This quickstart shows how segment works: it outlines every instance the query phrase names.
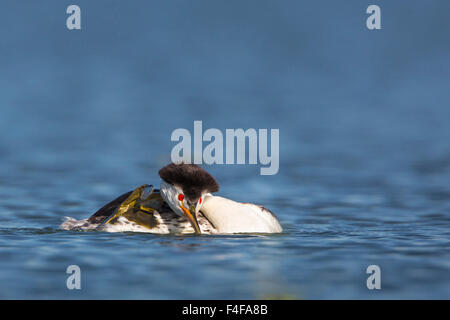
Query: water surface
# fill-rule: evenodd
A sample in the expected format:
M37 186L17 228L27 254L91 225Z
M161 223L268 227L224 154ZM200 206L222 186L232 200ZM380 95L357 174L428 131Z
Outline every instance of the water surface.
M59 1L22 2L2 0L0 23L0 299L79 299L198 299L295 298L301 299L360 298L450 298L450 93L448 89L450 71L448 1L408 1L408 6L381 0L383 29L371 32L365 28L365 7L358 1L320 1L308 4L295 1L210 1L153 3L112 1L77 1L83 11L82 31L65 30L65 5ZM171 132L178 127L193 130L193 120L203 120L203 128L280 128L280 170L276 176L259 176L259 166L206 166L221 184L220 195L237 200L263 204L277 214L285 230L281 235L191 236L62 231L58 227L64 216L84 219L109 200L144 183L159 184L158 169L170 161ZM381 266L382 290L366 289L366 267L373 264ZM82 270L82 290L66 289L66 267L75 264Z

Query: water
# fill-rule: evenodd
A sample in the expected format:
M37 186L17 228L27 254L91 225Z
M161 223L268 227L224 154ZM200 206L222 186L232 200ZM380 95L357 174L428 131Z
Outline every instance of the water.
M82 32L65 30L65 5L59 1L5 1L1 2L0 20L0 298L65 298L174 299L279 298L319 299L340 298L450 298L450 150L449 35L448 1L411 1L406 4L378 1L382 9L382 31L368 31L365 27L365 6L358 1L323 1L307 4L296 1L229 1L225 3L210 1L156 3L109 1L76 1L82 10ZM159 184L157 170L170 161L170 133L177 128L193 129L193 120L203 120L203 128L280 128L280 172L273 176L259 176L259 166L206 166L221 184L221 195L232 199L263 204L277 214L286 232L280 235L212 236L189 236L63 231L58 228L64 216L84 219L112 198L144 183ZM82 290L67 290L65 269L74 263L82 269ZM366 268L372 264L381 266L382 290L368 290Z

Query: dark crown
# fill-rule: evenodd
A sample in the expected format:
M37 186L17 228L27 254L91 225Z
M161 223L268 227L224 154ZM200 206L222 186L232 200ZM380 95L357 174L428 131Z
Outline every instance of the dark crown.
M210 193L219 191L219 186L216 180L205 170L194 164L183 164L185 163L177 164L172 163L159 170L159 174L162 179L168 183L181 187L186 197L192 201L197 201L203 192L210 192Z

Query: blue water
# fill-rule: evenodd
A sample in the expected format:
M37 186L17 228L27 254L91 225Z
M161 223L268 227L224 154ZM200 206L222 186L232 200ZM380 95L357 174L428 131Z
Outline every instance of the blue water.
M82 31L69 31L65 27L67 1L3 1L0 10L0 298L192 299L291 298L301 299L360 298L450 298L450 51L449 1L375 1L382 8L382 30L369 32L365 26L367 4L360 1L175 1L75 1L82 9ZM147 234L62 231L58 227L64 217L85 218L113 198L144 183L159 184L158 169L170 161L172 131L177 128L193 129L193 120L202 120L204 128L280 128L280 170L276 176L261 176L257 165L217 165L204 167L221 183L220 195L237 200L263 204L277 214L285 230L282 235L214 236L163 236ZM82 274L81 290L66 289L66 267L79 264ZM366 267L373 264L381 267L381 290L366 289Z

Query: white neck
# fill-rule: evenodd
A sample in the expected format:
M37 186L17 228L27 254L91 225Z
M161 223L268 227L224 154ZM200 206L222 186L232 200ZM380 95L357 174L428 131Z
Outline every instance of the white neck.
M236 202L232 200L217 196L207 195L201 208L201 211L220 233L277 233L282 232L282 228L276 217L267 210L255 204L243 203Z

